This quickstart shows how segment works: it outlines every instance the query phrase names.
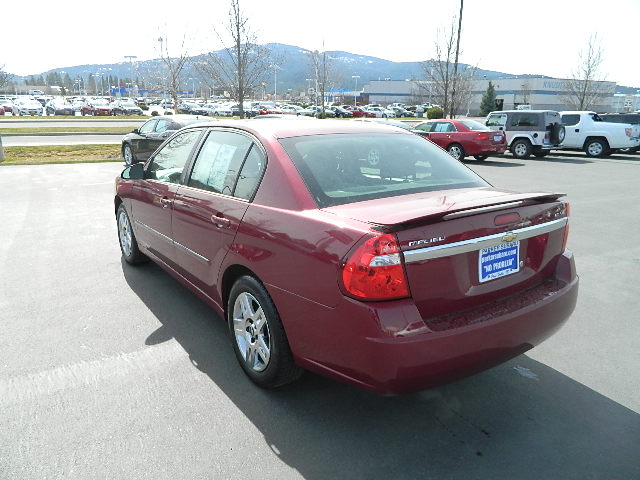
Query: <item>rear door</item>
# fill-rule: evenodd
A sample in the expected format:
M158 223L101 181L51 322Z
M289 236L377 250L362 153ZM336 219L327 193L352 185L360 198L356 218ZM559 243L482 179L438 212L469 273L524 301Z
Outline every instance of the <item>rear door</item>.
M437 121L432 124L428 138L430 140L445 149L452 141L452 135L456 130L452 123L444 121Z
M217 302L221 301L216 292L220 266L232 243L239 225L257 186L267 159L260 146L250 137L239 132L213 130L207 136L196 158L185 186L181 187L176 194L172 221L177 263L180 273Z
M579 124L580 120L580 114L561 114L561 121L565 128L565 137L562 144L564 147L577 148L582 148L583 142L584 134L580 132Z

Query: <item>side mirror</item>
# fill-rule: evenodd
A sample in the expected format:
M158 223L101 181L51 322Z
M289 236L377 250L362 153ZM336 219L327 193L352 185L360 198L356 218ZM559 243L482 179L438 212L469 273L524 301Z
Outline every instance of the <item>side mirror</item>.
M130 133L139 134L139 129L137 128L131 131L133 132Z
M141 163L136 163L124 169L121 174L121 178L126 179L144 179L144 165Z

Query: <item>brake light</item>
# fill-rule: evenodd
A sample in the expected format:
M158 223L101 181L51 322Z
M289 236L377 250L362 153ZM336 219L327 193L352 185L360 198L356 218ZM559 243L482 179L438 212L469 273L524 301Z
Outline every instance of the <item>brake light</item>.
M632 135L632 128L625 128L625 133L627 137L631 137Z
M570 204L567 202L565 205L565 210L567 219L567 223L565 226L563 241L562 248L563 252L566 248L569 232L569 224L568 220L570 215Z
M344 263L341 276L342 284L346 293L358 299L371 301L396 299L409 296L409 290L399 245L394 234L385 234L369 238L357 247Z
M476 139L479 140L489 140L490 136L491 135L487 132L480 132L482 133L478 133Z

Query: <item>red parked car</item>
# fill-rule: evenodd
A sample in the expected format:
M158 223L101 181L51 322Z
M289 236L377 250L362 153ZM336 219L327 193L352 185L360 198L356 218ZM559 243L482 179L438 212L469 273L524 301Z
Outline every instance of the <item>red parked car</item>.
M344 107L346 108L351 112L353 113L353 117L356 118L364 117L367 118L374 118L376 117L375 113L365 110L361 107L348 107L350 108Z
M113 106L105 99L93 99L88 101L85 105L81 107L81 115L105 116L114 114Z
M455 158L461 161L468 155L473 155L476 160L484 160L490 155L503 154L507 147L506 137L503 131L493 130L478 122L471 120L438 119L423 122L414 126L416 133L426 136L429 140L445 149Z
M381 393L405 393L430 387L485 369L527 351L554 333L570 316L577 300L578 283L572 254L566 250L569 209L561 194L544 192L521 193L495 188L438 147L407 131L369 122L253 120L194 124L178 131L143 164L131 165L117 178L114 208L122 254L129 265L152 259L209 304L226 320L233 348L243 371L259 386L274 387L296 380L305 369ZM369 151L376 148L379 161L373 167L368 160Z

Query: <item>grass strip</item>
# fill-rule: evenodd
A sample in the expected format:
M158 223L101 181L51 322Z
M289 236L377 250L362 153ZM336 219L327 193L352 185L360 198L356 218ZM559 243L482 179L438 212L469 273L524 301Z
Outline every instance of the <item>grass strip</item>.
M27 127L7 128L0 128L0 135L19 134L41 135L42 134L59 134L68 133L72 134L77 133L92 133L97 134L101 133L112 134L121 134L125 135L133 130L133 127L121 127L49 127L31 128Z
M4 147L5 162L0 163L0 166L21 165L59 164L76 163L122 162L120 149L120 145L62 145L58 146L20 146Z
M102 115L98 116L73 116L69 115L41 116L4 116L0 115L0 122L3 120L14 122L15 121L23 121L27 122L32 121L66 120L79 121L116 121L139 120L147 120L151 117L143 115L117 116L106 116Z

